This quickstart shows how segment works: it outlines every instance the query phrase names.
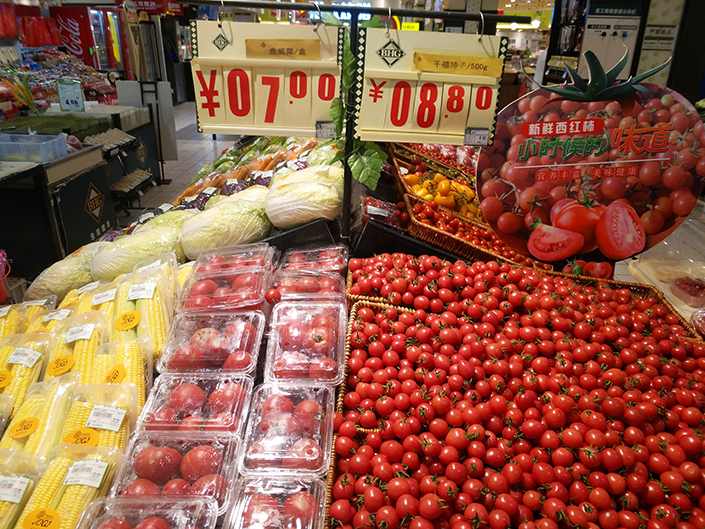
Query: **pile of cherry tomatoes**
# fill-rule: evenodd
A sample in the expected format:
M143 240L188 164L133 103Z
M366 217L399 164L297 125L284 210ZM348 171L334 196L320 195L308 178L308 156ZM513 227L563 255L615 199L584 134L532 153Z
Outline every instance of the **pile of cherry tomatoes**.
M639 299L628 289L613 289L605 282L592 287L530 269L513 268L510 264L449 262L434 256L382 255L367 259L351 259L349 265L358 287L378 281L378 289L389 286L395 304L402 300L411 309L359 307L353 314L343 414L336 414L336 475L330 512L331 527L395 529L507 529L700 529L705 527L705 445L702 407L705 403L705 344L690 341L679 319L654 298ZM372 293L372 284L360 289Z

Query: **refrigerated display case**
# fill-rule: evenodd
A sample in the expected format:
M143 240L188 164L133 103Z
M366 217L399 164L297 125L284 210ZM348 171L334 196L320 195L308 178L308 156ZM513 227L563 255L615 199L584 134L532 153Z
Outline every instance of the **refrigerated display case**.
M132 70L129 49L126 42L126 28L120 9L95 7L90 9L90 18L96 50L96 58L99 68L105 70Z

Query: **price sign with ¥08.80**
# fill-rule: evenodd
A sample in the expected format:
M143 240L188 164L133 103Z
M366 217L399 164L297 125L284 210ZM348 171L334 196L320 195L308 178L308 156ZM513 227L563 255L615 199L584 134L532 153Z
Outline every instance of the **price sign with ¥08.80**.
M337 27L315 26L292 26L223 22L222 29L216 21L192 21L193 47L196 57L192 62L199 126L201 133L228 134L315 135L317 121L328 121L331 102L340 94L340 68L338 62L339 41L343 34Z
M470 141L485 145L492 142L498 102L498 93L503 70L506 41L496 36L484 36L481 40L475 35L394 31L387 36L386 29L368 29L366 39L364 84L358 122L358 134L362 140L466 144Z

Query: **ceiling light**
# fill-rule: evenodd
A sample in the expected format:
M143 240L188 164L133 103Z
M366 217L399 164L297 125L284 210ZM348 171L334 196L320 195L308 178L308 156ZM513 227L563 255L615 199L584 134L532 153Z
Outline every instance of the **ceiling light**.
M510 29L513 31L517 30L518 25L517 24L516 22L512 22L510 25Z
M531 23L531 24L533 28L538 28L540 25L540 21L537 19L533 19Z

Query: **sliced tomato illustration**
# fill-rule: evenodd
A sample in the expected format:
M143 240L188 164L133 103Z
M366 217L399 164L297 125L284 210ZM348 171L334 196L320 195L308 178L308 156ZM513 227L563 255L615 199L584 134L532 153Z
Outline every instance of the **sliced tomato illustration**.
M528 249L533 256L540 260L552 262L569 258L580 250L584 243L584 237L579 233L551 226L544 224L540 224L531 234L528 243Z
M599 249L607 258L618 260L627 258L643 250L646 243L646 235L639 216L631 205L621 202L613 202L605 210L596 225L596 238Z

